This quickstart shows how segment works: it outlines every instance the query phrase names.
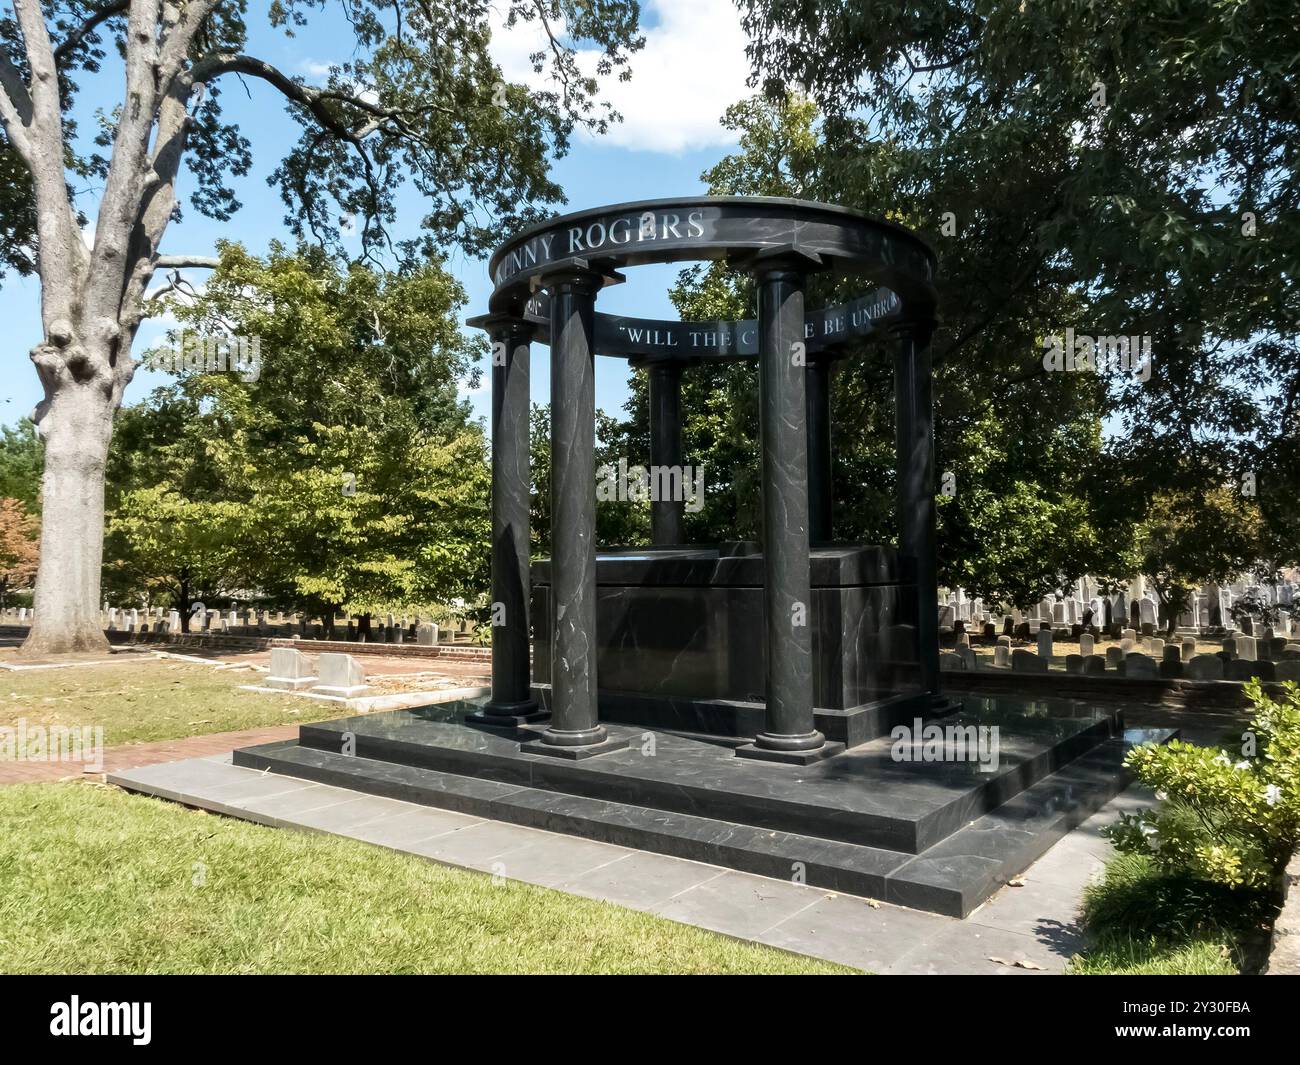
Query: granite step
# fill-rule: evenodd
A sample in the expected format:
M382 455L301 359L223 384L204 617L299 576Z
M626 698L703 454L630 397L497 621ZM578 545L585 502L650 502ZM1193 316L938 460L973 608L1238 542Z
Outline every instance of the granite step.
M873 740L806 769L740 760L719 744L610 724L610 736L629 741L628 748L576 763L530 752L527 747L543 726L528 726L513 730L472 728L450 707L305 724L300 730L300 745L333 754L347 750L358 758L690 815L917 855L974 819L993 810L1114 735L1120 726L1113 714L1080 712L1073 718L1065 706L1053 707L1058 717L1034 716L1017 704L1003 705L1000 719L987 707L972 705L969 713L945 718L945 725L1002 720L997 763L984 768L954 750L951 736L944 744L944 755L927 761L899 761L890 737ZM647 735L653 737L655 757L642 754Z
M292 740L235 751L234 764L421 804L732 868L777 879L797 880L832 891L875 899L962 918L1011 877L1020 872L1074 826L1092 814L1127 784L1120 764L1133 739L1106 741L1029 787L996 810L975 819L919 855L588 796L577 795L305 747ZM1143 741L1168 739L1170 733L1142 736Z

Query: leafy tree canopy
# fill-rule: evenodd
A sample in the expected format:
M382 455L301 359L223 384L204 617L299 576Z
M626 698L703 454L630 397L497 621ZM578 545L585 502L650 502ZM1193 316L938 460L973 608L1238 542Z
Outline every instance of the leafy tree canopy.
M456 326L465 294L436 263L410 273L386 275L306 249L295 252L276 246L262 259L231 243L204 291L168 295L179 326L151 357L157 363L196 350L196 339L235 338L260 346L260 369L206 371L181 366L176 381L155 390L146 402L123 410L111 458L110 571L121 574L120 588L161 577L174 599L256 592L317 612L338 608L361 611L472 594L485 587L489 533L485 441L456 390L482 348L481 340L467 338Z
M1300 31L1291 6L1274 1L1142 0L1115 6L1084 0L928 0L904 6L873 0L846 7L827 1L743 0L757 74L773 100L798 84L819 106L828 153L822 188L929 233L940 251L943 322L935 350L948 369L976 386L965 392L978 405L990 381L1009 406L1023 401L1025 380L1043 376L1041 341L1070 327L1089 336L1149 335L1156 365L1150 381L1111 378L1095 399L1117 432L1104 450L1117 489L1096 495L1095 519L1119 529L1141 521L1153 495L1174 492L1193 506L1207 491L1254 471L1276 553L1295 559L1300 540L1281 500L1300 498L1300 289L1294 283L1300 264L1297 82L1293 72ZM1063 394L1053 408L1060 419L1088 412ZM1064 382L1038 383L1041 394L1073 391ZM955 390L948 388L944 416L950 419Z

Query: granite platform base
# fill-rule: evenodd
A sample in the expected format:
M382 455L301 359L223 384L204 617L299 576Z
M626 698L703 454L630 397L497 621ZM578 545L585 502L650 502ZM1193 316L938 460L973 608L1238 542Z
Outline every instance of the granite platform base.
M470 719L480 703L464 702L302 725L299 739L235 751L234 764L427 805L690 859L958 917L964 916L1124 787L1123 757L1132 743L1167 741L1172 731L1124 734L1118 712L1057 700L966 699L960 711L933 723L941 732L916 736L914 745L883 736L806 767L738 758L731 743L610 724L610 739L627 745L598 757L571 761L531 753L543 723L510 729L477 725Z

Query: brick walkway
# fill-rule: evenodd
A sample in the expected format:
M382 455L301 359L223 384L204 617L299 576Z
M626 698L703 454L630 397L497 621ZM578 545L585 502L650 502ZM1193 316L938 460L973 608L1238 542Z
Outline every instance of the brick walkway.
M105 750L102 768L97 768L95 774L83 774L80 764L69 762L0 762L0 785L93 777L101 773L111 773L151 765L222 754L241 747L295 738L299 729L297 724L284 725L228 732L170 740L126 745Z

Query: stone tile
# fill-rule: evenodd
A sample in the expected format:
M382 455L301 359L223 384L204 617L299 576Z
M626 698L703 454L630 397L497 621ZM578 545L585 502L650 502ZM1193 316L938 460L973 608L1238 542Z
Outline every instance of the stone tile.
M555 885L559 890L639 909L648 909L665 904L675 896L724 874L723 868L654 853L633 851L619 860Z
M875 908L865 901L848 896L825 896L760 934L758 940L766 944L848 965L871 972L879 972L955 923L952 919L884 904Z
M242 778L215 785L188 783L181 788L181 799L187 803L203 805L216 810L236 812L251 800L306 791L320 786L301 779L271 774L263 774L231 767L231 771L240 773Z
M130 789L136 787L165 798L178 799L182 793L196 789L215 788L250 779L250 771L232 766L220 766L198 758L180 761L154 764L108 775L109 782Z
M301 812L295 816L294 823L299 827L342 835L351 835L361 827L408 813L415 808L410 804L391 799L349 792L350 798L347 802Z
M1034 939L1049 948L1068 956L1081 948L1083 936L1077 917L1082 887L1026 877L1025 887L1006 887L968 917L965 923L1019 933Z
M403 804L404 809L354 827L346 834L363 841L413 853L426 853L417 847L433 838L473 828L484 823L478 819L458 813Z
M1086 884L1103 873L1107 860L1113 852L1100 851L1073 845L1069 836L1021 874L1029 885L1048 882L1064 887L1073 887L1080 893Z
M354 792L321 784L304 791L255 798L238 804L239 808L263 815L267 815L291 825L303 813L351 801L355 796Z
M494 874L543 886L555 887L566 881L603 868L615 869L635 852L618 846L580 838L547 834L543 839L510 851L490 860L490 869Z
M446 863L480 869L490 868L493 860L538 842L545 834L532 829L496 821L479 820L448 833L432 834L421 839L412 839L402 845L399 849ZM466 815L448 813L443 815L469 821Z
M824 894L821 890L733 871L729 871L673 897L665 903L651 908L651 912L670 919L711 929L738 937L751 939L817 901Z
M1031 937L1015 932L972 924L968 920L952 925L914 948L882 972L887 975L1037 975L1063 972L1070 954L1060 954ZM1027 962L1043 967L1034 969L992 961L994 957L1010 963Z

